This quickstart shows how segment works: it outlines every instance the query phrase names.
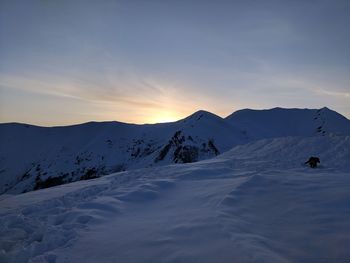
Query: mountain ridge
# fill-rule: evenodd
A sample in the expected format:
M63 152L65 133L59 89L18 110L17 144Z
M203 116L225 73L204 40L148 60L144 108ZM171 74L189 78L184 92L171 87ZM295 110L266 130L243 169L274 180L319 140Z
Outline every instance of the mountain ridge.
M314 111L325 109L336 113L340 115L345 119L350 121L350 119L340 113L325 106L321 108L292 108L276 107L264 109L245 108L233 111L233 112L225 117L220 116L207 110L200 109L196 111L188 116L178 120L169 122L149 123L139 123L125 122L114 120L97 121L94 120L85 122L69 124L65 125L55 125L49 126L20 122L0 122L0 125L24 125L45 128L51 128L68 127L82 125L86 124L103 123L121 123L131 125L143 126L146 125L155 125L172 123L182 121L188 118L197 114L202 114L202 113L215 116L222 119L226 119L233 114L238 113L244 111L256 111L261 112L281 109L284 110L316 110Z
M267 110L242 110L223 118L207 111L200 110L181 120L175 122L155 124L131 124L113 121L109 122L89 122L77 125L45 127L14 123L0 124L0 138L2 146L0 150L0 193L17 193L39 189L80 180L90 179L111 173L138 168L150 167L175 163L188 163L211 158L227 151L236 146L260 139L291 136L318 136L350 134L350 121L343 116L327 108L317 109L295 109L274 108Z

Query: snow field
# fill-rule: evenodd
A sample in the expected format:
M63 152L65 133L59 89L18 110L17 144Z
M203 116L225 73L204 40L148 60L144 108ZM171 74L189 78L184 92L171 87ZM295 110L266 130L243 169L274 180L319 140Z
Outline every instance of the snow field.
M6 195L0 201L0 262L166 262L348 262L350 258L349 248L350 244L350 169L347 165L350 151L349 137L343 136L268 139L237 147L216 158L186 165L172 165L112 174L98 179L83 181L14 196ZM307 155L320 154L322 167L314 169L302 165Z

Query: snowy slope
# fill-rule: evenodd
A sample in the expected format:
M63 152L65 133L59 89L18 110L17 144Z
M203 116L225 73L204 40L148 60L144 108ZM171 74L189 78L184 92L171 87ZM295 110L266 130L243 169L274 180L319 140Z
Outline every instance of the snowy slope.
M170 165L122 172L87 181L82 181L18 195L2 195L0 199L0 262L180 262L350 262L350 256L350 194L349 190L350 180L350 136L326 135L300 138L293 137L266 139L239 146L217 157L195 163ZM302 165L308 155L320 155L322 167L315 169Z
M21 124L0 124L0 192L19 193L84 179L90 179L98 176L133 168L163 165L171 163L179 163L192 162L213 157L231 148L235 145L246 142L245 136L239 131L225 122L222 118L205 111L199 111L183 120L173 123L149 125L136 125L117 122L106 122L98 123L94 122L72 126L47 128Z
M237 111L226 118L227 122L232 124L246 133L249 138L253 139L272 138L290 136L312 136L317 134L321 135L328 134L341 134L350 135L350 121L340 114L325 107L321 109L293 109L275 108L267 110L256 110L246 109Z

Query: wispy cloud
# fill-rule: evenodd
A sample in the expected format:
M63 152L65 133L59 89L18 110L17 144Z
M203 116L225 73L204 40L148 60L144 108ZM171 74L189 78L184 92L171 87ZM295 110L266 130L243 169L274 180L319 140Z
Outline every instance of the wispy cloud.
M98 115L102 118L115 114L115 119L124 121L141 123L148 122L156 122L168 120L175 120L185 116L197 108L191 100L192 95L190 91L183 95L182 92L183 87L180 88L152 78L111 80L100 83L91 83L85 82L80 79L63 80L48 76L33 77L2 75L0 77L0 85L3 89L20 91L33 94L50 96L62 100L70 100L77 101L86 105L91 105L95 112L91 113L94 116ZM80 112L77 107L76 112ZM71 114L78 114L73 112Z

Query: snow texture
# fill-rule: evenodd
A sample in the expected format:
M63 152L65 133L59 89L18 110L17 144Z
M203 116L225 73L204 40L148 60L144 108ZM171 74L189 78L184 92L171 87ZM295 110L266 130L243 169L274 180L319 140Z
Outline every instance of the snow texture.
M345 135L328 134L324 136L268 138L240 145L214 158L187 164L173 164L114 173L100 178L81 181L17 195L4 194L0 196L0 262L146 262L350 262L350 166L350 137ZM313 170L302 163L311 155L320 156L321 166Z

